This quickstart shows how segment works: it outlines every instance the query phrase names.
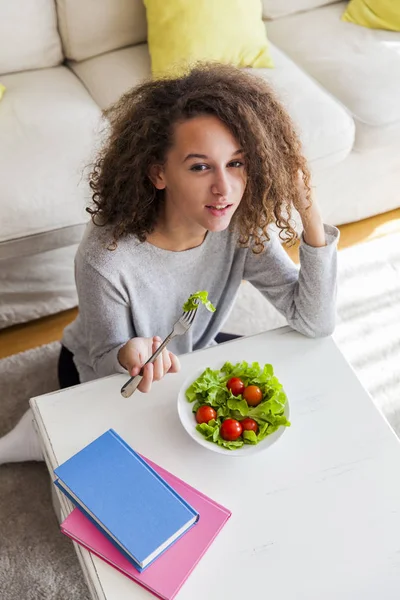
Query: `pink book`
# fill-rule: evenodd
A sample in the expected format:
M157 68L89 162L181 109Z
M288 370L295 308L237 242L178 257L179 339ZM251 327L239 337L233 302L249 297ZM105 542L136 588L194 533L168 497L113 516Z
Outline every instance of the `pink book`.
M148 459L143 457L189 504L199 512L200 517L197 523L144 571L140 574L135 568L91 522L79 509L75 508L67 518L61 523L61 531L75 541L163 600L172 600L176 595L189 575L231 515L231 512Z

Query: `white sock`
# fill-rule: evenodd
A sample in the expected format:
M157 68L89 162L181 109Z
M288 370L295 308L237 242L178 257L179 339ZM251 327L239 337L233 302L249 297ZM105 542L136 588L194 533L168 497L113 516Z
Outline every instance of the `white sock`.
M37 461L43 461L43 456L38 437L34 428L33 421L33 415L31 409L28 409L14 428L7 434L0 439L0 464L12 462Z

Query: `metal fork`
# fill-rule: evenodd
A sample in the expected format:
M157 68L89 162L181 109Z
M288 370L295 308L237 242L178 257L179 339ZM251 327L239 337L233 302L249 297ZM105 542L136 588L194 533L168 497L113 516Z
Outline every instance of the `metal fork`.
M197 306L196 308L182 314L178 321L174 324L173 329L169 335L163 341L160 346L148 360L142 368L139 374L131 378L122 386L121 391L122 396L126 398L130 397L137 388L143 377L143 369L146 364L153 363L166 346L174 337L182 335L187 332L193 323L197 310Z

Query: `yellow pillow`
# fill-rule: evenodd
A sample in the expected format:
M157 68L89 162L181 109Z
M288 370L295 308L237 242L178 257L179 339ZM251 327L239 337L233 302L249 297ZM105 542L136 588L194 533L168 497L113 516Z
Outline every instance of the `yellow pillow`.
M1 100L4 93L6 89L5 86L0 83L0 100Z
M400 31L400 2L397 0L351 0L348 5L346 10L342 17L343 21L351 22L363 26L374 29L383 29L396 31Z
M269 53L265 27L262 18L262 7L261 0L143 0L147 10L148 40L152 66L152 72L155 77L170 76L178 76L190 69L190 66L199 61L213 61L232 64L238 67L274 67Z

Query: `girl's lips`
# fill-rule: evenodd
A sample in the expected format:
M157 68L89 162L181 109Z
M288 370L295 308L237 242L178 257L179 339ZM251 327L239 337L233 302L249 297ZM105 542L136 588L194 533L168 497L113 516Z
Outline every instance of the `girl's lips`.
M220 217L225 216L232 206L232 204L228 204L222 209L218 209L214 206L210 205L205 207L213 216Z

